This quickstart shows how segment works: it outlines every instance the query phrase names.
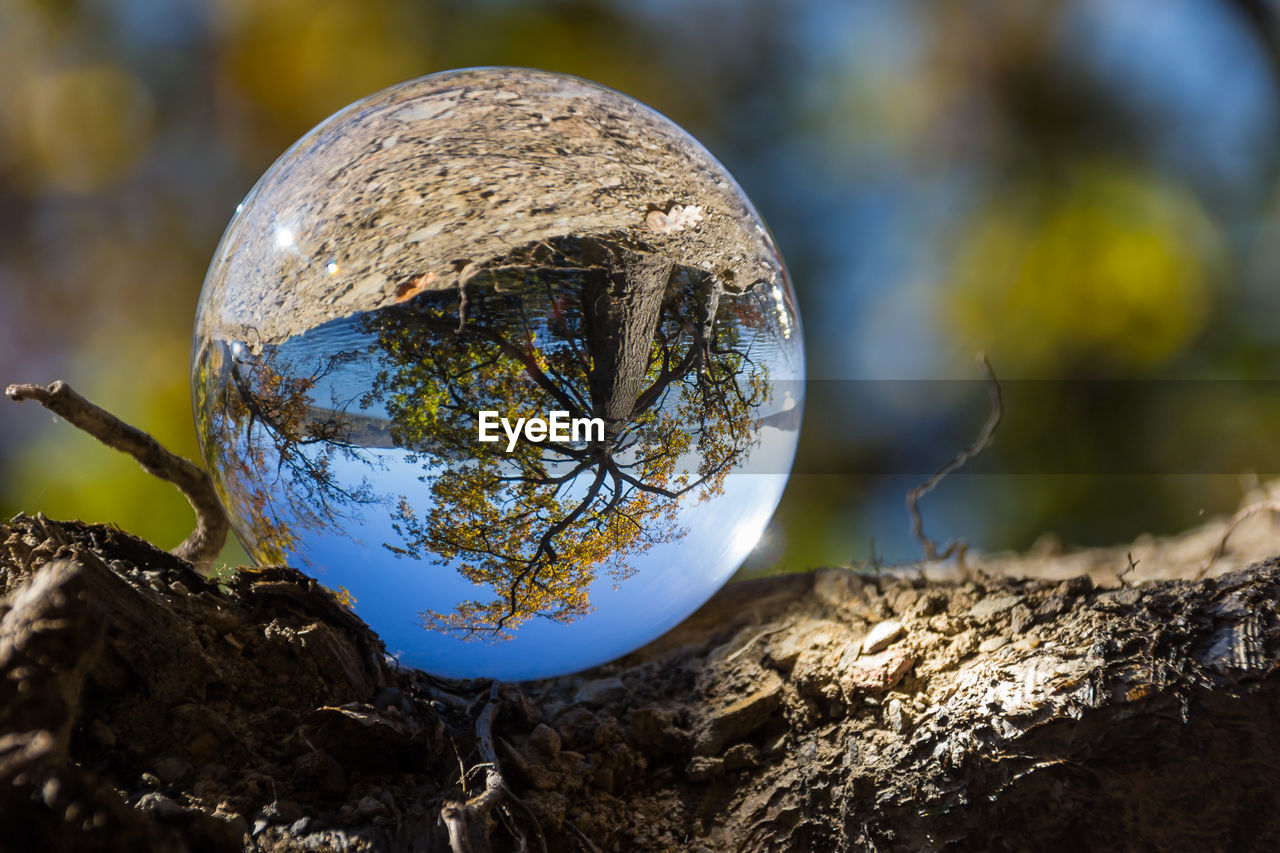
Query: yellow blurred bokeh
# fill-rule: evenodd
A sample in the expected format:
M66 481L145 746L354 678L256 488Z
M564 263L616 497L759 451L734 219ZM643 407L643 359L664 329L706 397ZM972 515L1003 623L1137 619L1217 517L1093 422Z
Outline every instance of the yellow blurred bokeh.
M229 0L214 7L224 38L219 61L229 83L229 95L247 105L256 123L252 134L276 148L287 145L324 117L358 99L387 86L434 70L424 44L412 40L401 6L380 0Z
M68 68L44 69L28 77L17 91L11 121L20 134L17 140L23 158L30 168L24 176L33 184L74 193L95 192L127 176L146 157L152 136L153 108L149 92L139 79L117 65L94 64Z
M959 230L950 281L939 304L939 325L949 330L962 353L985 349L1007 378L1045 378L1096 372L1113 375L1152 368L1184 350L1206 326L1214 283L1217 236L1212 222L1189 195L1150 177L1093 166L1060 183L1017 187L997 195Z

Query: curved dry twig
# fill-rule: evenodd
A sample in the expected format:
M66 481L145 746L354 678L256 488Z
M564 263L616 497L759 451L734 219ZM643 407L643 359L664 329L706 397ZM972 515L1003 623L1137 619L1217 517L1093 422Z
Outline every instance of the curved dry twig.
M6 389L6 396L13 401L35 400L57 415L110 447L131 454L149 474L173 483L183 492L196 514L196 527L182 543L172 550L173 554L192 563L199 571L207 570L225 542L229 526L208 474L192 462L167 450L152 436L128 424L81 396L64 381L58 380L47 386L35 384L11 384Z
M483 840L483 833L479 839L473 829L476 821L484 818L488 812L500 803L506 791L506 786L499 768L493 734L493 724L499 708L499 682L494 681L490 689L489 700L477 718L476 727L477 742L482 762L487 765L485 789L467 801L447 800L441 808L440 816L448 831L450 847L453 853L480 853L481 847L475 842Z
M989 383L990 413L981 431L972 443L953 457L924 483L907 492L906 502L911 521L912 536L921 544L925 561L944 559L959 551L963 565L963 555L967 545L961 540L950 541L941 551L935 541L924 533L922 518L917 504L919 499L933 490L947 475L963 466L989 446L1003 417L1003 401L1002 390L989 361L984 353L979 353L977 359L984 369Z
M1251 517L1265 512L1280 513L1280 501L1274 500L1265 500L1245 506L1233 516L1213 552L1193 578L1197 580L1204 578L1215 562L1225 554L1229 538L1241 523Z

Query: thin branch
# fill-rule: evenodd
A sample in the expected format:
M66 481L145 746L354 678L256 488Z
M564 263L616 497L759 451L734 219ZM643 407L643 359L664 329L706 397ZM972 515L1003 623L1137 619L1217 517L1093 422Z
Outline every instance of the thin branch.
M920 498L929 493L949 474L960 468L990 445L995 431L1003 418L1003 400L1001 387L985 354L979 352L978 359L989 381L990 413L986 422L974 442L961 451L923 483L907 492L906 502L911 521L912 534L922 546L925 560L945 559L958 550L963 553L965 545L960 541L951 541L940 552L936 542L924 533L922 518L917 505Z
M488 846L479 847L473 842L480 840L484 844L484 837L475 839L472 827L477 820L482 820L501 800L506 788L498 763L493 734L493 726L499 707L499 681L494 681L491 685L488 702L479 715L476 723L477 745L482 760L487 766L485 789L481 793L464 802L457 800L446 801L441 808L440 816L448 831L450 847L453 853L479 853Z
M599 849L582 830L571 821L565 819L564 826L571 830L577 837L583 846L587 853L600 853Z
M192 462L169 451L150 435L126 423L82 397L65 382L58 380L46 387L34 384L11 384L6 389L6 396L13 401L35 400L57 415L110 447L131 454L149 474L173 483L183 492L196 514L196 529L171 553L191 563L200 571L207 570L227 539L228 524L208 474Z
M548 559L547 564L554 563L557 555L554 543L555 538L571 525L595 499L599 492L607 472L602 465L583 499L572 511L542 534L534 554L511 582L508 592L510 607L509 612L496 621L494 632L502 630L508 620L519 613L517 597L520 584L531 575L536 579L536 572L542 569L538 561L545 555Z
M1194 579L1199 580L1205 576L1217 560L1225 554L1229 539L1239 525L1248 518L1265 512L1280 513L1280 501L1272 500L1264 500L1245 507L1238 511L1232 518L1213 552L1205 563L1196 574Z
M1134 560L1131 551L1126 553L1127 561L1127 566L1121 569L1117 574L1117 579L1123 588L1129 585L1128 577L1136 571L1138 565L1141 561Z
M528 805L508 789L507 795L512 804L520 807L532 823L536 839L542 853L547 853L546 841L536 815ZM577 830L566 817L564 824L572 829ZM510 815L510 811L504 807L514 822L514 815Z

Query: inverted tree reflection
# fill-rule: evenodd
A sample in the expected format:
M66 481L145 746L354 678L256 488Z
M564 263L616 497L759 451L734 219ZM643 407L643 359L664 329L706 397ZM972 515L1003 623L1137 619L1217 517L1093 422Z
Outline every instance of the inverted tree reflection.
M322 529L354 520L354 508L381 502L364 478L352 485L333 471L338 457L364 464L376 464L352 433L353 418L345 411L351 401L330 400L326 407L316 406L315 388L361 355L356 352L340 352L318 358L292 359L283 348L251 348L238 342L214 345L200 362L197 394L219 395L220 405L206 405L197 398L198 427L204 446L222 463L212 466L215 487L234 517L243 518L245 529L237 531L262 564L286 564L303 529Z
M767 365L751 353L751 343L773 319L756 293L730 294L716 277L615 237L590 237L538 242L472 271L466 288L418 292L399 305L358 316L340 346L327 347L311 331L274 346L220 345L202 358L197 392L220 396L219 405L197 405L204 445L219 457L217 486L247 529L238 531L261 562L293 559L301 529L348 532L375 513L389 512L394 539L384 546L399 557L452 568L480 591L448 610L422 609L423 627L464 637L505 638L533 616L566 623L591 611L589 588L605 573L617 584L634 574L635 558L653 546L683 538L682 514L693 504L723 493L725 479L759 441L758 409L770 399ZM604 438L562 441L478 442L477 415L493 409L512 423L562 410L571 419L601 419ZM404 478L377 479L400 493L375 494L365 473L388 464L387 448L407 450L421 488L404 488ZM372 378L352 384L352 370L372 366Z
M414 452L423 464L430 502L401 495L395 510L395 529L403 541L388 547L399 555L454 565L461 575L495 596L464 601L451 612L424 611L424 626L465 636L504 636L533 615L565 623L590 611L588 590L603 570L618 582L632 574L632 559L655 544L681 538L680 511L689 504L721 493L726 476L758 440L754 410L769 398L766 368L751 358L744 327L764 321L760 310L723 298L722 286L704 271L676 265L656 254L599 237L566 239L524 247L478 272L465 293L426 294L365 319L387 364L362 404L386 406L395 443ZM521 441L507 454L506 442L479 444L476 429L478 410L496 410L513 422L559 410L574 418L602 418L605 439L575 443Z

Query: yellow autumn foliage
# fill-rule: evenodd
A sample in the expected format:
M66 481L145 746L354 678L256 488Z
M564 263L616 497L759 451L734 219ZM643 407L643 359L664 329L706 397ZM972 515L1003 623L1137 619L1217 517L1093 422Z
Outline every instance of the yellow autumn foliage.
M1153 178L1107 168L1091 168L1058 185L1025 187L994 196L960 231L951 278L941 301L939 324L964 351L987 350L1003 376L1029 378L1068 375L1081 371L1128 372L1149 369L1168 361L1191 344L1207 324L1214 278L1216 232L1192 196Z

